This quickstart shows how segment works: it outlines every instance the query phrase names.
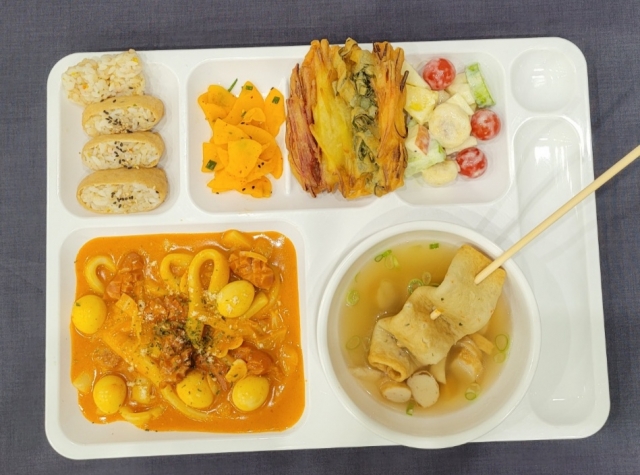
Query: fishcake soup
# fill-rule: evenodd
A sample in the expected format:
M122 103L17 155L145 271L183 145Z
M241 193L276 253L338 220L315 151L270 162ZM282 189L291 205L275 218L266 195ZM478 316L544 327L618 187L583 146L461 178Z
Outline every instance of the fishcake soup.
M365 257L366 261L343 280L339 335L343 354L352 374L373 397L410 415L416 412L431 414L453 411L478 399L496 377L509 352L510 319L507 303L501 292L505 274L501 268L476 287L472 279L491 260L470 246L455 247L446 243L415 241L400 244Z
M71 379L78 392L79 405L85 417L95 424L125 420L145 430L170 431L246 432L282 431L294 425L302 415L305 402L304 374L301 347L296 252L290 240L277 232L247 233L232 230L224 233L153 235L99 238L88 242L80 249L75 263L77 280L76 299L71 310Z

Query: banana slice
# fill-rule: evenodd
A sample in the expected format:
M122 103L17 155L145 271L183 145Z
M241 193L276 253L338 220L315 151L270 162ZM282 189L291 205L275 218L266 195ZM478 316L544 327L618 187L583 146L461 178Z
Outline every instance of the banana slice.
M444 103L437 106L432 113L428 123L430 133L444 148L453 148L459 146L470 136L471 128L469 116L457 105L449 103Z

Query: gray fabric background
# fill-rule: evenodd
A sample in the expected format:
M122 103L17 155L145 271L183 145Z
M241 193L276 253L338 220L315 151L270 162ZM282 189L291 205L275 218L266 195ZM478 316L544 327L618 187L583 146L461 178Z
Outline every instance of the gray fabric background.
M349 35L364 43L378 40L405 41L546 36L561 36L575 43L584 53L588 62L595 171L597 176L640 142L640 3L635 0L551 0L503 1L427 0L398 2L377 0L341 2L326 0L205 2L92 0L0 2L0 474L58 474L245 473L249 474L346 473L516 474L553 473L640 473L640 369L640 275L639 162L597 193L597 202L611 403L610 417L603 429L590 438L578 440L474 444L442 451L422 451L397 447L230 454L72 462L60 456L49 446L44 431L45 277L46 223L46 78L53 65L66 54L82 51L122 50L131 47L142 50L305 44L315 38L327 37L333 42L343 42Z

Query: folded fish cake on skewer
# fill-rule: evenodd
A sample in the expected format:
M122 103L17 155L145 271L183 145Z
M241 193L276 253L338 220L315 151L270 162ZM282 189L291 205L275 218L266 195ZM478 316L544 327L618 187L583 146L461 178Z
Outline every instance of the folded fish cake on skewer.
M474 278L490 261L486 256L470 246L464 244L456 253L441 284L436 287L425 285L415 288L398 314L380 319L375 324L367 357L369 365L383 372L389 380L407 383L412 392L412 399L422 407L430 407L439 399L439 384L447 385L446 371L451 370L457 383L472 383L480 378L484 369L482 352L491 354L493 349L490 342L478 334L489 323L498 302L506 274L501 268L480 284L474 284ZM482 344L483 350L475 343L476 339ZM381 394L388 399L385 393L380 386Z
M492 261L469 245L464 245L456 253L442 283L437 287L423 286L416 289L408 299L403 308L397 315L379 320L379 325L394 336L399 346L407 349L421 365L430 365L438 363L458 340L481 329L489 322L501 293L506 274L503 269L499 269L477 286L474 282L475 276Z

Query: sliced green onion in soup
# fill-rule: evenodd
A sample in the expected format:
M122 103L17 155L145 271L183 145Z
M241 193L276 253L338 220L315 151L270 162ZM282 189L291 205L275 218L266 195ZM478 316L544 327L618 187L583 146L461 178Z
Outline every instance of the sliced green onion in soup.
M359 292L356 290L352 290L350 291L349 291L346 298L346 302L348 306L352 306L356 305L359 301L360 297Z
M399 266L399 262L395 256L391 254L387 256L386 255L384 262L385 268L390 269L398 268Z
M497 364L503 363L506 359L506 354L505 352L502 352L495 354L493 358L494 362L499 363Z
M500 334L495 337L495 344L497 349L501 352L503 352L507 350L509 346L509 337L504 334Z
M422 279L421 279L424 283L425 286L430 285L431 283L432 276L431 276L430 272L426 271L422 274Z
M435 249L439 248L439 243L435 242L437 243L432 243L429 245L429 249Z
M354 350L359 347L361 342L361 338L359 337L360 336L354 335L347 341L345 346L349 351Z
M478 396L480 392L480 385L476 383L472 383L467 389L465 392L465 398L470 401L475 400Z
M412 416L414 413L414 403L413 401L409 401L406 408L406 414L410 416Z
M409 295L411 295L415 289L426 284L420 279L412 279L408 284L407 290L408 290Z
M386 258L386 257L391 255L392 251L389 249L380 254L376 255L374 259L375 262L379 262Z

